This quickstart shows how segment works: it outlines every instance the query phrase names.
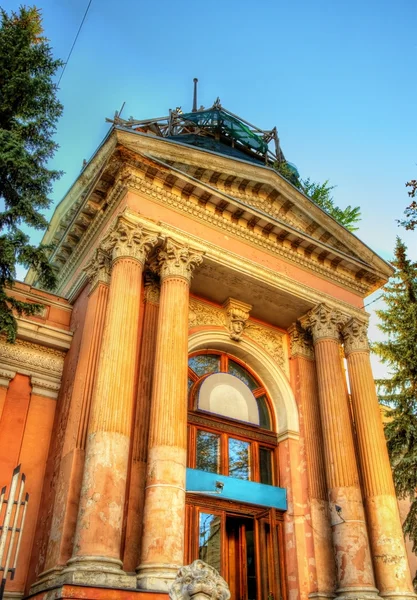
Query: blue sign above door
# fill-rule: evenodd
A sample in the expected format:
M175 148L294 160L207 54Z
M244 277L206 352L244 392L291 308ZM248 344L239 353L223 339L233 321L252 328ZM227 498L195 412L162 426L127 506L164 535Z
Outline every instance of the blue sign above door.
M262 506L275 508L283 511L287 510L286 489L278 487L230 477L200 470L187 468L186 491L190 493L196 493L213 497L217 497L229 500L248 503Z

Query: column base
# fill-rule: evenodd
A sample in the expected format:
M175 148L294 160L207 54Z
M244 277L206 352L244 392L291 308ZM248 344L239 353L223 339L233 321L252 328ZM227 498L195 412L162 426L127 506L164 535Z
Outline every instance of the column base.
M380 598L379 592L377 588L363 587L351 587L347 588L340 588L336 590L336 596L338 600L376 600Z
M137 586L139 589L153 591L168 592L172 585L182 565L166 564L159 564L155 563L148 565L142 565L137 568Z
M60 569L56 567L42 573L40 577L30 588L30 593L35 594L52 587L60 587L66 585L83 585L91 587L98 586L119 589L136 589L136 574L127 575L122 569L122 561L108 557L96 556L89 556L87 557L75 557L69 560L66 567Z
M331 599L336 598L336 594L335 593L327 592L317 592L309 593L308 598L312 600L327 600Z
M382 592L378 595L382 598L388 600L416 600L417 598L417 594L413 592L408 591L404 592L400 591L395 591L391 592Z

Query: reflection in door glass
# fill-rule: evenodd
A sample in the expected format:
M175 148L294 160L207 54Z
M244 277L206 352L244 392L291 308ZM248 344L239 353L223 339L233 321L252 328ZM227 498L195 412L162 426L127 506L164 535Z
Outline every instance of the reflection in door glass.
M253 523L248 524L245 529L246 535L246 548L247 570L247 580L248 600L256 600L256 578L255 555L254 534L253 527Z
M246 480L250 480L250 443L232 438L229 438L229 476L232 477Z
M207 513L200 513L199 526L199 558L216 569L217 571L221 572L221 529L220 516Z
M259 448L260 468L260 482L264 484L273 485L272 468L272 451L266 448L261 447Z
M197 430L197 452L196 469L214 473L219 473L220 463L220 437L219 435L201 430Z

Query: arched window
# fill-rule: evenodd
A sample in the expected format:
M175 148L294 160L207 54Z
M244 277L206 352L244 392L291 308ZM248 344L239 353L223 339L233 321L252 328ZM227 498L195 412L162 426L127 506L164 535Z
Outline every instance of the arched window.
M189 408L189 467L201 470L272 485L278 485L275 455L276 439L274 421L267 393L262 383L253 372L238 359L230 355L216 351L201 351L190 355L188 372Z

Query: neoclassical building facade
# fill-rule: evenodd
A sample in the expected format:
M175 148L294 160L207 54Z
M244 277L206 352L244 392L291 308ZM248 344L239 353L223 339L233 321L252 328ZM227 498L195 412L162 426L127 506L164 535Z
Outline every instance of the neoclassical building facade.
M6 585L6 598L165 599L179 568L199 558L217 569L227 581L234 600L372 599L414 598L409 567L370 363L364 298L387 281L392 268L273 169L267 146L272 137L252 128L216 103L210 110L171 114L167 121L115 121L107 136L55 212L44 240L56 245L50 259L57 267L58 285L55 295L38 290L33 272L10 293L45 304L43 313L20 321L17 344L0 344L0 485L8 484L15 464L22 463L31 497L16 577ZM275 158L283 158L278 144Z

